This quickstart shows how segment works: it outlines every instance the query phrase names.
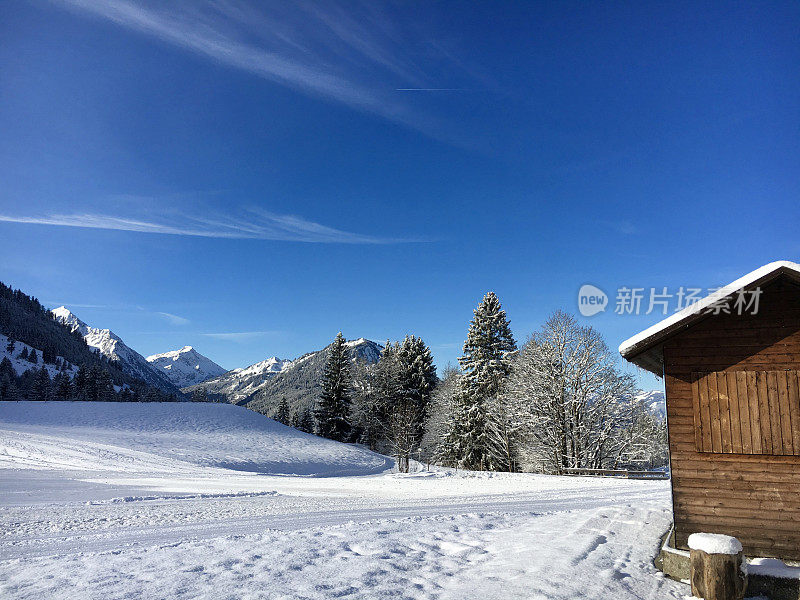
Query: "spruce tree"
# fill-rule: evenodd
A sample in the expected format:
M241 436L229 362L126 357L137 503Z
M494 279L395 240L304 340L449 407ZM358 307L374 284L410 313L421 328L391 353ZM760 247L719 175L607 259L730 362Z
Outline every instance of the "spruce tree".
M344 338L340 331L330 347L328 359L323 374L322 389L315 412L316 426L317 435L338 441L349 441L351 433L350 412L350 374L348 354Z
M16 373L12 364L8 357L3 357L2 361L0 361L0 400L11 400L16 398L15 393L12 391L15 387Z
M456 395L445 442L445 454L454 463L464 468L478 470L509 470L508 452L502 446L500 429L502 425L498 423L492 411L493 405L502 391L503 385L511 369L511 359L516 349L516 343L513 337L508 320L498 298L493 292L488 292L475 310L464 346L463 356L459 358L462 374L460 389Z
M3 373L0 377L0 401L13 401L18 399L18 393L15 378L11 376L7 373Z
M6 352L9 356L13 356L13 354L15 347L15 343L13 339L9 338L6 347Z
M37 372L33 387L33 400L40 401L46 401L50 399L51 385L51 380L47 368L43 365Z
M53 381L54 393L57 400L70 400L73 396L73 386L70 378L65 372L59 372L54 376Z
M86 401L91 400L90 393L90 376L89 369L83 366L80 366L76 374L73 382L75 390L75 395L77 400Z
M24 360L28 360L28 352L27 347L23 346L22 350L18 356L18 358Z
M16 374L13 365L8 357L4 357L0 362L0 375L6 374L13 378Z
M274 420L282 424L286 425L290 425L290 416L289 407L287 399L283 397L278 407L274 416Z
M36 364L38 363L37 352L33 349L29 352L28 357L28 361L32 363L32 364Z
M430 349L421 338L412 335L406 337L397 349L400 366L400 385L404 398L409 402L414 413L414 435L417 440L421 440L424 428L424 423L428 413L428 407L432 393L438 380Z
M300 431L308 433L314 433L314 417L311 410L307 409L301 412L298 411L298 425L295 427Z

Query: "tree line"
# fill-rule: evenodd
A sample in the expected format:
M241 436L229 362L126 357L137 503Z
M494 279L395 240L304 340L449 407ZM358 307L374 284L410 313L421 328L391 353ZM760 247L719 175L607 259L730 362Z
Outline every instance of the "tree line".
M37 299L0 282L0 331L8 338L4 357L0 364L0 400L57 400L126 401L170 401L181 399L174 395L164 393L123 372L116 361L112 361L88 345L80 334L59 322ZM17 373L9 357L27 367L21 374Z
M73 376L65 361L60 360L53 364L55 371L52 377L48 365L43 360L39 367L33 366L17 376L9 357L4 357L0 363L0 401L50 401L54 400L71 401L147 402L164 402L181 400L175 395L167 394L155 388L145 385L116 387L108 370L96 365L79 367ZM30 351L27 356L34 355L36 351Z
M560 472L573 468L661 468L666 466L666 421L636 397L639 391L632 376L619 370L618 361L595 329L580 324L573 316L558 310L518 349L508 319L496 294L489 292L474 311L458 368L447 367L439 380L429 347L413 334L393 344L388 341L377 364L349 361L343 336L338 334L332 345L323 376L322 389L313 414L313 432L338 441L361 443L376 451L394 455L401 473L408 471L412 458L470 470ZM281 402L275 417L289 425L288 405ZM305 430L311 429L311 415L303 415Z

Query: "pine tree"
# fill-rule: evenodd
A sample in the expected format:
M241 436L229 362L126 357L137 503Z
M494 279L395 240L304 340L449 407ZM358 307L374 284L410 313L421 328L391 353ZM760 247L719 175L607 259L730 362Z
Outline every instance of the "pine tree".
M83 366L81 366L76 374L73 382L75 389L75 395L77 400L86 401L91 400L90 377L89 369Z
M0 401L13 401L18 399L18 392L15 379L6 373L3 373L0 377Z
M276 411L274 416L274 420L282 424L286 425L290 425L290 418L289 407L287 399L283 397Z
M15 387L16 373L11 362L8 357L3 357L2 361L0 361L0 400L5 401L16 399Z
M344 338L340 331L330 347L329 357L324 370L322 384L322 389L315 412L316 432L320 436L339 441L349 441L351 433L350 412L350 375L348 354Z
M6 352L9 356L13 356L13 354L15 347L15 343L13 339L9 338L6 347Z
M38 360L36 351L32 349L29 353L28 356L28 361L33 364L37 364Z
M307 409L300 414L297 429L303 432L310 433L314 433L314 417L312 411Z
M53 386L56 399L61 400L70 400L73 396L73 387L69 376L63 372L58 372L53 379Z
M18 358L24 360L28 360L28 349L24 345L22 350L18 356Z
M10 377L14 378L16 375L13 365L8 357L4 357L0 362L0 375L7 375Z
M428 413L428 406L434 389L438 381L430 349L421 338L412 335L406 337L397 349L400 366L400 385L404 398L410 403L414 416L414 429L413 434L417 441L421 440L424 429L424 423Z
M387 394L384 420L388 441L401 472L407 472L413 453L419 450L424 431L424 426L431 395L437 381L435 370L430 350L421 339L413 336L406 336L402 343L397 344L393 347L387 344L387 350L381 360L387 360L386 367L396 380L391 382L391 388Z
M491 409L502 391L503 385L511 369L511 362L516 346L506 315L497 297L493 292L488 292L475 310L464 346L463 356L459 358L462 374L460 389L455 396L453 409L444 445L445 455L453 463L464 468L479 470L507 470L511 467L508 448L503 447L503 423L499 422Z
M51 387L51 382L49 374L46 367L43 365L37 372L33 387L33 400L40 401L46 401L50 399Z

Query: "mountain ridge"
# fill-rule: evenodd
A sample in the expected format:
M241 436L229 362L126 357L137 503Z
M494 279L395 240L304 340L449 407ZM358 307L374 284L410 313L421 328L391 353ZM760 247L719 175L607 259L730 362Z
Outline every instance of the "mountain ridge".
M282 398L286 398L291 408L296 411L310 409L318 394L325 362L330 345L321 349L306 353L292 360L280 359L273 357L241 369L235 369L219 377L181 390L188 394L202 389L211 398L242 405L265 414L271 414ZM365 338L360 338L346 342L352 362L361 361L372 364L378 361L383 349L381 345Z
M88 325L63 305L50 311L56 321L67 327L72 331L79 333L90 347L94 348L110 360L118 365L123 372L167 393L179 393L179 388L173 384L165 374L154 367L140 354L125 344L122 339L109 329L102 329Z

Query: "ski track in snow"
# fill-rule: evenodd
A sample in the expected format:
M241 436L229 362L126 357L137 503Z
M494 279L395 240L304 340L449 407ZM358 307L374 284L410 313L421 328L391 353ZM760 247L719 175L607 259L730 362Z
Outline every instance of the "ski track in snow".
M202 419L148 453L147 447L162 438L152 435L134 443L119 420L114 421L116 436L106 433L98 443L83 422L85 405L60 413L69 423L59 428L39 414L0 419L0 599L298 598L525 599L545 600L685 598L689 587L666 579L651 564L657 545L670 520L668 483L661 481L637 481L514 474L474 474L441 470L404 475L388 472L358 476L303 477L286 475L286 444L270 450L247 419L207 433L207 447L196 434ZM275 465L279 473L234 471L220 466L250 452L246 446L233 455L234 440L257 445L261 467ZM302 451L324 458L331 450L330 442L304 437ZM368 474L373 467L369 455L344 454ZM271 439L292 434L271 425L256 429ZM344 458L334 452L333 470L342 467ZM105 419L121 409L111 406ZM185 411L162 406L160 411Z

